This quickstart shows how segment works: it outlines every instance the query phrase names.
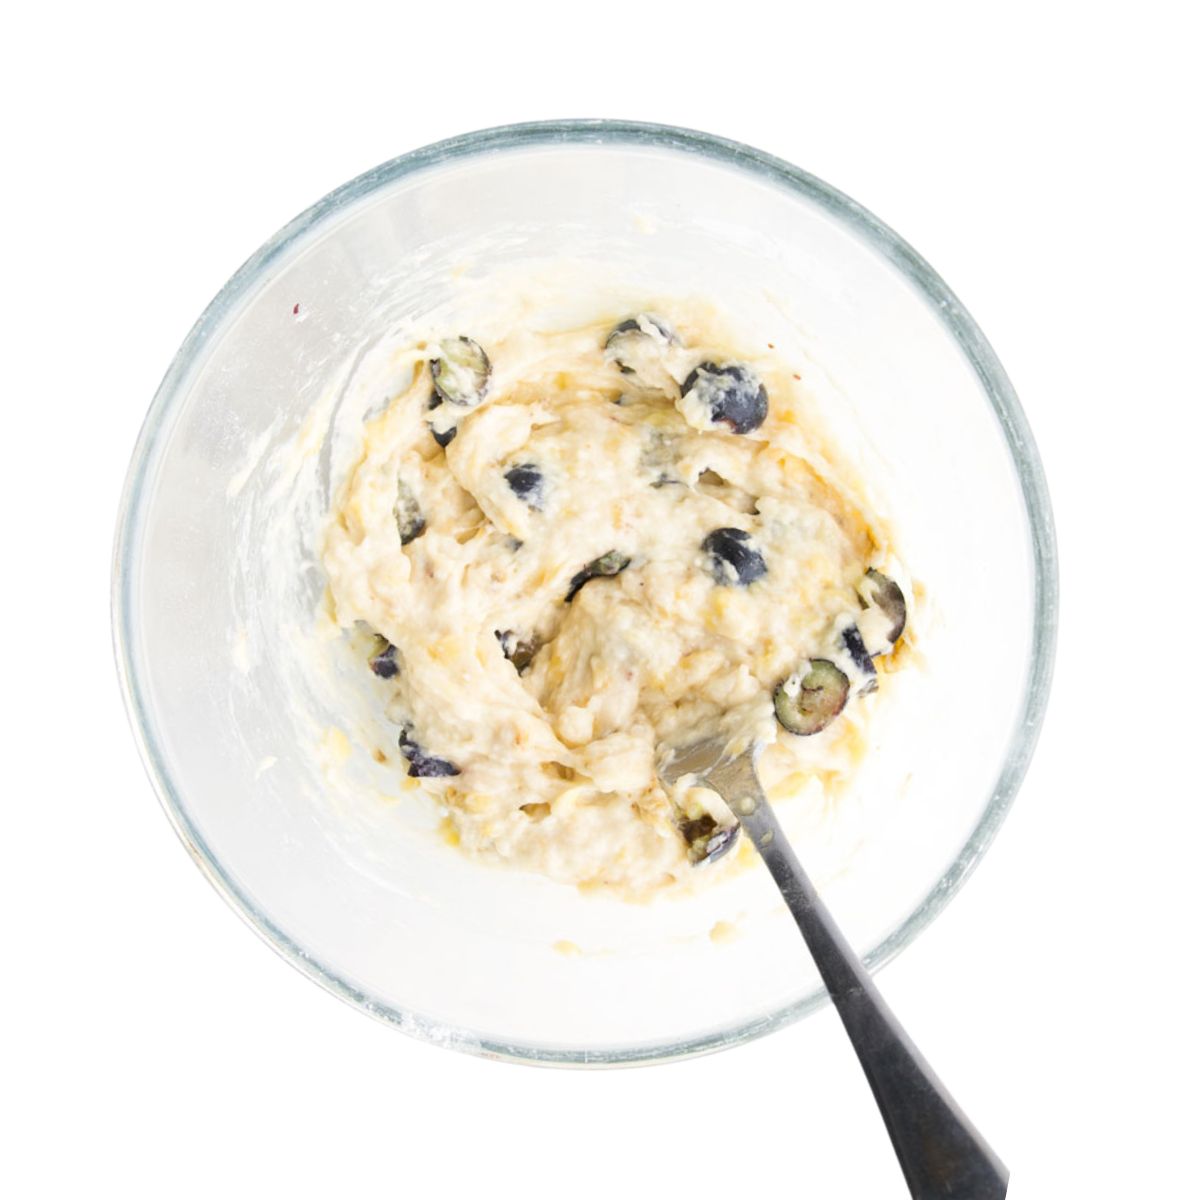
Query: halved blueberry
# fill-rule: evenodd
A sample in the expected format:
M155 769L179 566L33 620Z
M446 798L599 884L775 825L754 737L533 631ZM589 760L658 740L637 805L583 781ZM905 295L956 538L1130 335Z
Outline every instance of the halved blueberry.
M444 339L439 346L439 356L432 359L430 366L434 385L442 399L457 406L471 408L479 404L485 396L490 379L491 365L486 353L478 343L466 336Z
M544 495L545 479L539 467L531 463L514 465L505 474L505 478L514 494L532 508L540 510L544 503Z
M730 527L716 529L706 536L700 546L710 557L710 569L717 584L747 586L764 576L768 572L763 555L754 547L750 533L743 530Z
M397 648L381 635L376 634L375 638L372 653L368 660L370 668L374 674L383 679L389 679L395 677L399 671L399 664L397 658Z
M607 356L626 374L637 374L638 359L679 343L678 335L663 319L648 314L641 314L624 320L614 327L605 340L604 347Z
M898 641L906 626L907 618L907 606L903 592L894 580L874 568L867 570L868 594L869 601L878 607L891 622L887 638L893 645Z
M630 565L631 558L617 551L613 550L590 562L571 579L565 599L565 603L570 603L581 588L592 579L615 576Z
M711 422L726 424L735 434L746 434L762 426L768 411L768 397L766 389L750 367L738 363L718 364L704 361L688 375L681 391L685 401L690 399L706 411Z
M776 716L782 726L791 733L803 736L815 734L826 728L844 709L849 693L848 677L834 664L827 660L817 659L811 661L803 675L796 673L784 680L776 687L773 698Z
M397 495L393 510L402 546L406 545L421 535L426 530L426 523L415 495L403 478L397 478Z
M540 643L533 637L523 640L512 630L501 631L497 629L494 633L500 644L505 657L511 662L519 674L523 674L527 670L540 647Z
M704 813L700 818L680 820L678 827L688 848L688 857L691 864L695 866L711 863L726 854L736 843L740 830L740 825L720 826L710 814Z
M409 737L409 732L406 727L399 734L398 744L401 754L409 762L408 775L412 777L424 777L428 778L457 776L461 773L459 768L449 761L429 754Z

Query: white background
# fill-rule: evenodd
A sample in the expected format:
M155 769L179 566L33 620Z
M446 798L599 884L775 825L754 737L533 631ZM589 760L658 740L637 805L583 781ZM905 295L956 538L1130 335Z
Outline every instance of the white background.
M672 1066L610 1073L552 1072L479 1061L404 1039L317 990L263 946L201 879L159 811L126 727L111 660L107 613L110 540L126 460L156 384L191 323L234 268L285 221L337 184L400 152L474 127L552 116L621 116L693 126L746 141L802 165L863 202L925 254L980 322L1011 374L1041 446L1058 518L1064 600L1055 691L1039 751L1012 814L990 853L945 914L879 978L892 1006L1013 1170L1013 1198L1195 1195L1195 940L1197 549L1197 64L1182 5L872 5L580 6L558 4L426 5L49 6L5 20L0 76L4 137L2 573L4 745L2 896L5 929L0 1190L11 1196L524 1195L534 1197L789 1195L886 1198L905 1192L868 1092L831 1010L744 1049Z

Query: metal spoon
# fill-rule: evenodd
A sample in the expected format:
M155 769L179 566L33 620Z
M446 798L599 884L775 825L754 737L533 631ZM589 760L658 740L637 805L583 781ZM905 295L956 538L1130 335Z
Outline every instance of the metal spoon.
M787 841L755 773L760 743L732 757L723 738L712 738L672 753L659 767L659 775L670 788L687 775L721 795L763 858L805 939L870 1084L912 1196L922 1200L1004 1200L1008 1182L1008 1170L952 1099L880 996L869 975L833 921Z

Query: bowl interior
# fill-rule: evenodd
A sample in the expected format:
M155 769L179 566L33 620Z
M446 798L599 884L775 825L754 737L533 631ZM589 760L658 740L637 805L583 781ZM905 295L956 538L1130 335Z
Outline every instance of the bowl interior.
M748 330L812 372L826 421L855 449L927 598L921 618L922 670L907 672L855 787L835 805L792 804L783 818L854 946L878 960L908 938L936 909L985 843L1022 771L1042 704L1030 695L1031 661L1046 659L1046 598L1034 567L1049 515L1027 509L1037 461L1013 458L1021 414L1003 408L1005 381L970 322L918 260L822 185L706 139L595 135L508 137L390 164L302 217L238 275L200 322L165 382L134 459L119 553L118 624L131 709L169 811L205 869L244 914L301 968L365 1007L421 1035L471 1050L561 1061L627 1061L670 1056L732 1042L802 1013L821 995L817 975L762 869L694 897L633 905L466 860L439 835L439 814L356 746L356 732L382 720L315 617L324 585L313 543L358 417L388 394L386 344L404 324L442 306L484 324L521 280L586 279L578 311L671 295L710 297Z

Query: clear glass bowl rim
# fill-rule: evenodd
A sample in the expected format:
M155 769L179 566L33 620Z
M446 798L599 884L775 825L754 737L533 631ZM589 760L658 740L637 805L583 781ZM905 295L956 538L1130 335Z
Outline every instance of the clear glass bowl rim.
M865 955L864 962L875 971L908 945L943 909L986 851L1010 807L1033 754L1048 700L1057 630L1058 572L1052 512L1044 474L1033 437L1013 387L985 336L949 288L912 247L854 200L790 163L738 142L685 128L625 120L573 119L498 126L450 138L396 157L334 190L286 225L241 266L204 311L179 349L153 398L132 455L119 508L112 569L112 620L115 657L125 704L143 762L164 810L194 861L234 910L289 963L335 995L372 1016L420 1039L487 1057L542 1065L611 1066L670 1061L731 1047L782 1028L813 1011L829 998L822 987L768 1016L663 1044L593 1050L495 1042L475 1032L396 1008L363 991L312 956L264 913L227 873L188 815L181 786L170 774L159 744L133 648L131 554L137 549L149 470L193 369L228 318L279 260L316 228L360 200L406 176L453 161L529 147L563 145L647 146L698 155L778 184L813 202L896 266L920 292L971 363L1000 424L1017 472L1027 512L1034 577L1034 625L1024 704L988 804L958 856L907 919Z

